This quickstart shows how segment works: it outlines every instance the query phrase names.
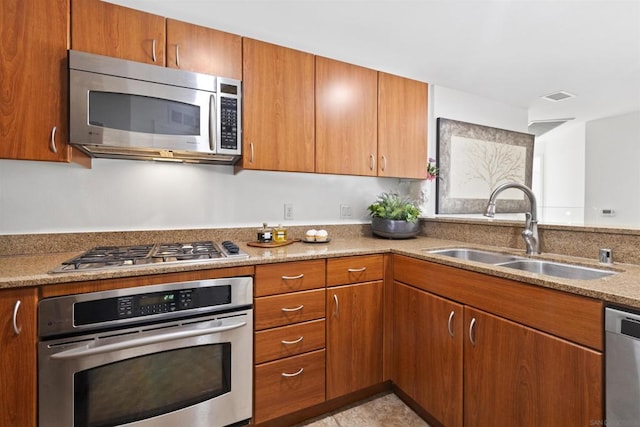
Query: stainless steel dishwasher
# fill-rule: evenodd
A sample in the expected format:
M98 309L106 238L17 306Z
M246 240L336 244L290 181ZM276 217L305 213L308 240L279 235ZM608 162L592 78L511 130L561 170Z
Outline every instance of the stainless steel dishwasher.
M640 314L606 307L605 314L606 350L606 425L610 427L637 426L640 421Z

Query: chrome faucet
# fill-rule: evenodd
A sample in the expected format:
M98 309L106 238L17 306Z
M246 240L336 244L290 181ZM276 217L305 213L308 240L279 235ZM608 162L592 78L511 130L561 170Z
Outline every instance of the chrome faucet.
M540 244L537 223L537 203L534 193L526 186L520 183L510 182L498 186L491 194L484 215L493 218L496 212L496 199L499 194L506 189L513 188L523 191L528 198L530 203L530 212L525 212L526 223L522 235L525 242L527 254L540 254Z

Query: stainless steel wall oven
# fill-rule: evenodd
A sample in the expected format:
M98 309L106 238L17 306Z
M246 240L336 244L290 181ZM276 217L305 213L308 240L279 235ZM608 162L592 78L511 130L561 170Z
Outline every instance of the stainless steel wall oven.
M252 416L252 363L253 343L252 277L239 277L174 283L43 299L39 306L39 427L106 427L110 426L161 427L217 427L246 425Z

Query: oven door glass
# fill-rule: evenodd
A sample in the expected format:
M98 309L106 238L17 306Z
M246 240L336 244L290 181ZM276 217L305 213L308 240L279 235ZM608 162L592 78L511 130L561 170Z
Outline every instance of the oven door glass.
M149 418L171 412L214 398L231 391L231 343L221 343L184 348L146 355L124 360L75 373L74 378L74 427L100 427L115 426Z

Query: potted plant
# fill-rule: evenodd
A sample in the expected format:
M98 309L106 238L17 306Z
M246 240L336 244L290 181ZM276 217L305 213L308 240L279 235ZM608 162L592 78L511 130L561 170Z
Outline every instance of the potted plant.
M420 229L418 218L421 212L420 208L413 201L403 198L396 193L385 193L378 195L377 201L367 207L372 218L372 232L379 236L390 238L407 238L415 236L419 233Z

